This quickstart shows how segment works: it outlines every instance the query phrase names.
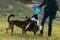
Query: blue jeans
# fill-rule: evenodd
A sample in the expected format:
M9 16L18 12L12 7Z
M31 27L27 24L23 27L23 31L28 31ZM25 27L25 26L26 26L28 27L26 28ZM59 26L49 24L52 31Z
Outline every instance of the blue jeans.
M51 35L52 29L52 22L53 20L51 15L50 14L49 16L47 12L46 14L44 14L41 22L41 26L43 26L41 31L40 32L42 36L43 33L44 25L47 18L49 17L48 29L48 35Z

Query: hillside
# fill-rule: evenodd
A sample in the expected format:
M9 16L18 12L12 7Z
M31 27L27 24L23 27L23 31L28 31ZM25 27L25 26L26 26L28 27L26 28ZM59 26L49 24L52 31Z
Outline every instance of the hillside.
M25 8L21 2L12 0L0 0L0 14L9 13L13 13L20 14L20 16L25 16L23 15L27 16L25 15L30 16L32 15L29 15L29 12L30 12L29 9ZM30 14L33 14L33 12L31 12Z

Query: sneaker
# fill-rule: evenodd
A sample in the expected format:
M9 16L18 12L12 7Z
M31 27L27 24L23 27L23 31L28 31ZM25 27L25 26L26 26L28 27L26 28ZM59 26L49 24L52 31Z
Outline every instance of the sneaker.
M40 26L39 29L42 30L43 30L43 26Z
M41 29L40 34L43 35L43 30L42 31Z
M50 35L52 34L48 35L48 36L52 36Z

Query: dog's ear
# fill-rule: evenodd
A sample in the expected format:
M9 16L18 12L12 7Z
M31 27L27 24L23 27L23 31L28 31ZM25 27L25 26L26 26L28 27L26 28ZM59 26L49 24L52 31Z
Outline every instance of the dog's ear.
M31 20L31 17L28 18Z
M27 19L31 20L31 17L26 16L26 20Z
M26 20L27 19L30 17L26 16Z

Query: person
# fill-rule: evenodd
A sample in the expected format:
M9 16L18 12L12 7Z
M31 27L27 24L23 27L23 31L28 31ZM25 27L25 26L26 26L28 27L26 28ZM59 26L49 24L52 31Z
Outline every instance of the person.
M51 36L52 30L52 25L53 19L57 18L56 17L56 14L58 9L58 5L56 0L42 0L44 1L40 4L38 8L40 9L43 5L45 5L44 9L44 13L41 23L40 30L40 34L43 35L44 25L47 18L49 17L48 30L48 36Z

